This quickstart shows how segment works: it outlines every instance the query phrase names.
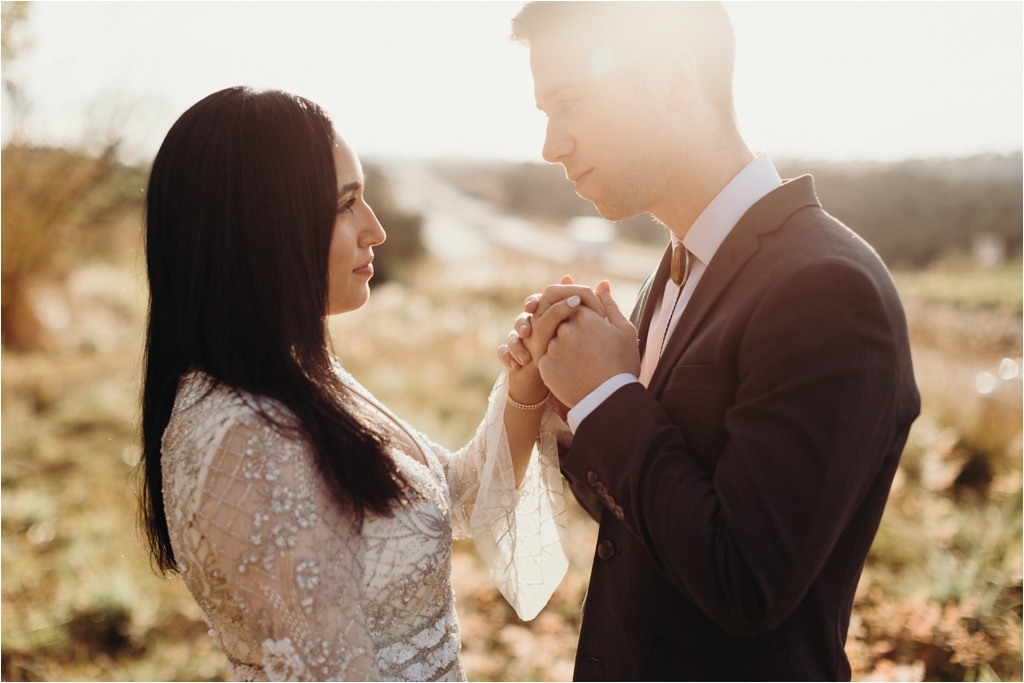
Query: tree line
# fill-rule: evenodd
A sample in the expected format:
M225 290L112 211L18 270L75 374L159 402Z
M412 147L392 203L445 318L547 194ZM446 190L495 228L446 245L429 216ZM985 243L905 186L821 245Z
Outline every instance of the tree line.
M958 160L915 160L891 163L850 163L780 160L776 165L783 179L811 173L822 207L864 238L890 266L922 267L949 254L968 251L979 234L990 235L1002 240L1010 257L1020 258L1022 249L1022 158L1020 152L1010 155L984 155ZM559 225L574 216L598 215L592 204L576 195L560 166L534 163L438 163L436 172L468 193L489 200L506 212ZM642 242L660 244L666 240L665 229L647 215L619 223L620 236Z

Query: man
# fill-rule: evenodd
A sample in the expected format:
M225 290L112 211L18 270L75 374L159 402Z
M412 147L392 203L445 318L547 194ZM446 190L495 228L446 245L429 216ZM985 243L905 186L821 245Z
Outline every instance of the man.
M607 318L584 305L560 327L538 363L546 385L566 407L573 437L561 460L563 471L580 503L600 522L599 539L582 620L575 679L662 680L849 679L851 672L844 650L855 588L878 525L910 425L919 412L904 315L888 271L868 245L820 208L809 176L781 182L767 155L752 155L737 131L732 100L733 33L724 8L718 3L536 3L527 4L513 21L513 38L528 45L538 107L549 116L543 157L564 166L578 193L614 221L649 211L671 231L671 243L659 267L643 286L630 322L618 311L605 282L597 290ZM582 288L557 284L527 303L534 315ZM511 369L532 361L514 334L503 357ZM532 329L525 317L516 326L525 337Z

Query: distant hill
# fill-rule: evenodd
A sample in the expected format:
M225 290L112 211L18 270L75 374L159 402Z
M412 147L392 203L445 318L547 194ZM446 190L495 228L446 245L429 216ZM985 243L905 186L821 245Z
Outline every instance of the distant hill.
M944 158L914 159L897 162L831 162L795 159L782 159L777 162L778 168L793 168L808 164L820 168L827 167L848 175L864 175L895 170L903 171L942 178L955 181L989 181L998 182L1021 181L1024 176L1024 157L1020 151L1010 155L982 154L964 158L948 159Z
M1022 201L1024 194L1022 156L1018 153L1009 156L981 155L964 159L911 160L891 163L845 163L781 160L777 164L781 176L790 178L809 172L814 178L816 191L825 210L842 221L871 244L889 265L921 266L954 252L966 252L981 235L1001 241L1011 257L1021 257L1023 228Z
M951 253L969 250L974 240L983 233L1003 242L1010 257L1021 257L1024 222L1022 211L1024 160L1020 152L1008 155L979 155L963 159L921 159L898 162L855 162L849 163L786 159L775 160L783 178L811 173L824 209L864 237L890 265L921 266ZM510 213L559 224L577 215L597 215L592 205L576 195L560 166L530 163L444 161L433 164L436 171L463 191L491 202ZM666 240L665 229L646 216L620 223L620 234L639 241L659 243Z

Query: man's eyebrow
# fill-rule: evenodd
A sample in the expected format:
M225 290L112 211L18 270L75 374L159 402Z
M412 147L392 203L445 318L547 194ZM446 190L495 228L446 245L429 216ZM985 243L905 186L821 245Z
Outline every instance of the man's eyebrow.
M585 87L586 83L570 81L555 84L547 89L536 98L537 107L543 111L542 107L542 103L555 99L564 92Z

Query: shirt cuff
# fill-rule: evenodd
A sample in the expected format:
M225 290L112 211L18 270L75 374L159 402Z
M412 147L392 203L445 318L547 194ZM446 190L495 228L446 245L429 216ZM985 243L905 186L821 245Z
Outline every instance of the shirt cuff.
M562 447L569 448L572 442L573 434L566 421L561 418L554 410L549 410L542 424L542 431L552 433L555 437L557 444Z
M621 373L610 378L584 398L568 412L567 421L570 429L574 434L580 423L618 389L628 384L639 382L637 377L629 373Z

